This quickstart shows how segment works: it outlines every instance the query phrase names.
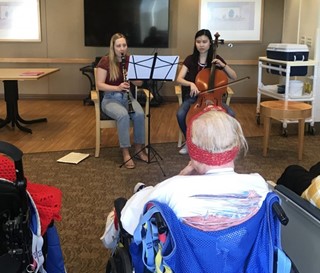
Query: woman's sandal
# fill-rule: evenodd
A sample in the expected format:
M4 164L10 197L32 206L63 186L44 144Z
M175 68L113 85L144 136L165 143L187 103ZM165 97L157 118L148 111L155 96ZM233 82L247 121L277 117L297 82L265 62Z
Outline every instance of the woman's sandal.
M134 157L145 162L148 162L148 155L142 152L139 153Z
M132 159L131 159L125 163L124 166L128 169L134 169L135 167L135 165Z

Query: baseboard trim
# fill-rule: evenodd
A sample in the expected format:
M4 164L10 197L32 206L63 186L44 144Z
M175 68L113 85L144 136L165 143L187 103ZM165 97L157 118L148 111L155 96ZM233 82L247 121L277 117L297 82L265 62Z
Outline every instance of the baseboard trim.
M69 94L19 94L19 99L24 99L29 100L27 99L34 100L83 100L88 98L89 100L89 93L88 95L76 94L71 95ZM4 97L3 93L2 95L1 93L0 98L3 99Z
M82 94L75 94L69 95L71 94L19 94L19 99L41 100L90 100L89 93L87 96ZM233 103L256 103L257 101L256 97L232 97L231 101L231 105ZM163 101L166 102L178 102L176 96L162 96ZM2 93L0 96L1 100L5 97ZM267 99L262 99L262 101L266 100Z
M231 105L233 103L257 103L257 98L255 97L232 97L231 101ZM175 96L162 96L163 100L166 102L178 102L177 97Z

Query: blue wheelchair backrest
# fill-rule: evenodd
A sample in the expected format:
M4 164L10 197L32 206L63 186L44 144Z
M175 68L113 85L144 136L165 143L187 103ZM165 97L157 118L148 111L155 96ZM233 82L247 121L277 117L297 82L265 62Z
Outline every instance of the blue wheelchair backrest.
M285 273L290 272L291 262L281 249L280 224L278 217L272 208L274 204L279 202L279 197L274 193L269 193L258 212L251 218L245 222L238 225L223 230L210 232L202 231L189 226L178 219L173 211L165 204L154 201L148 203L145 208L145 212L135 232L133 242L130 248L133 263L135 268L135 272L144 272L145 267L151 272L174 272L193 273L208 272L239 273L243 272L250 273ZM159 240L159 232L156 217L157 213L161 214L167 228L165 241Z

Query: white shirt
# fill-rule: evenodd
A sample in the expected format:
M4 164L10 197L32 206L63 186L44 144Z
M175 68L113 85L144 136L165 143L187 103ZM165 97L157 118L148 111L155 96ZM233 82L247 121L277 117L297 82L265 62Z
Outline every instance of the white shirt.
M197 216L208 214L209 206L208 199L197 198L197 195L216 195L243 194L244 192L253 191L260 196L259 208L268 192L270 191L266 182L259 174L239 174L234 172L233 168L224 168L210 171L205 175L175 176L164 181L158 184L154 187L150 186L143 189L133 195L127 202L121 213L121 221L124 228L128 233L133 234L139 222L140 218L143 213L144 205L151 200L155 200L166 204L174 211L178 218Z

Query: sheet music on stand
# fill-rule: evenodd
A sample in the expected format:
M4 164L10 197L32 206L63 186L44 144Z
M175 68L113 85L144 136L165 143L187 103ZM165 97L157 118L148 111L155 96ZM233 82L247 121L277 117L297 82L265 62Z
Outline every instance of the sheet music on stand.
M127 76L129 80L150 80L173 81L175 78L178 64L179 60L179 56L159 56L156 54L154 55L131 55L129 61L128 74Z

